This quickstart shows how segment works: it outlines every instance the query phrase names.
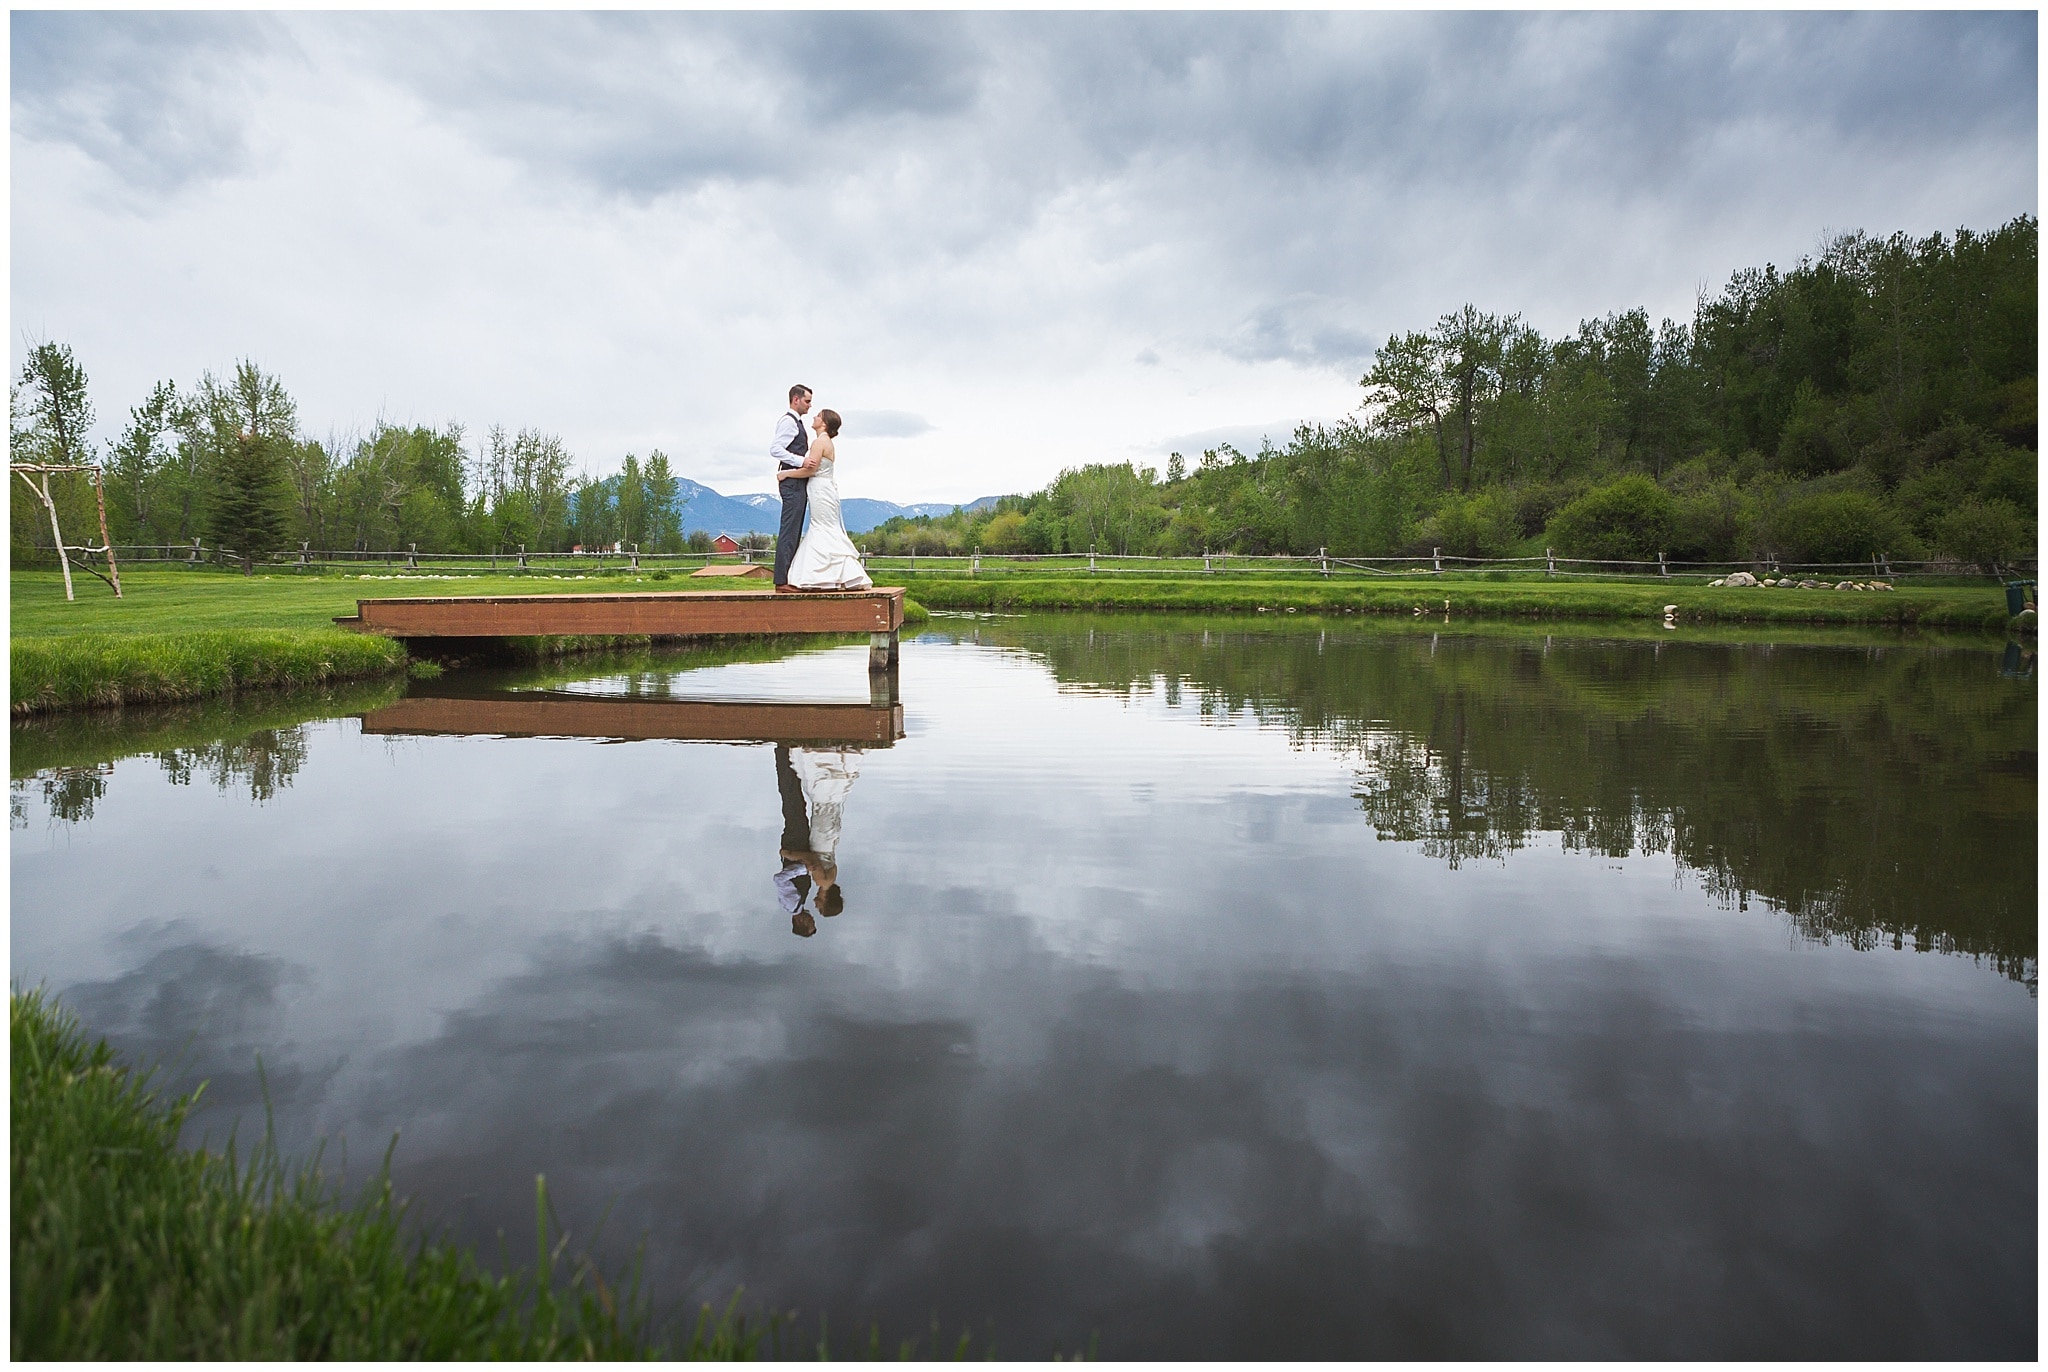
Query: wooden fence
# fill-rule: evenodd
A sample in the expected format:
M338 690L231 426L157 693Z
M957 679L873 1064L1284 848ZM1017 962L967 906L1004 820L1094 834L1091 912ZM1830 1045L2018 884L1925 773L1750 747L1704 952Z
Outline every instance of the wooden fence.
M1476 558L1438 553L1420 557L1348 558L1325 554L1235 554L1218 552L1176 556L1122 555L1088 552L1052 554L911 554L867 557L869 574L957 577L1001 576L1051 571L1074 574L1186 577L1246 575L1375 579L1486 575L1686 582L1701 582L1744 570L1760 578L1797 574L1809 579L1920 580L1931 578L1990 578L2036 574L2037 560L2026 559L1989 568L1947 560L1908 561L1880 556L1852 563L1800 563L1770 557L1728 562L1687 561L1674 559L1608 560L1560 557ZM770 559L773 553L649 553L630 547L618 551L441 553L405 549L319 550L306 547L274 553L256 564L271 571L347 571L366 577L458 576L517 571L562 576L661 570L684 575L705 565ZM227 566L241 563L239 552L195 541L190 545L123 545L114 550L121 564L140 566Z

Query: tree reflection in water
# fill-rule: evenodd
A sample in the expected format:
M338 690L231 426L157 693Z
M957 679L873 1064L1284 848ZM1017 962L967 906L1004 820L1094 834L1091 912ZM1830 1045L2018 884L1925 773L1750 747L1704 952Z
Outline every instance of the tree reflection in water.
M1507 856L1548 835L1568 850L1606 857L1669 853L1715 897L1738 907L1757 897L1785 913L1804 937L1868 948L1881 943L1981 957L2032 988L2037 981L2034 683L2000 677L1999 649L1903 644L1803 645L1578 638L1522 634L1397 634L1371 627L1200 630L1122 619L1094 621L1092 631L1000 620L980 637L1040 654L1062 684L1189 702L1205 719L1250 715L1306 746L1333 749L1357 759L1356 798L1380 839L1414 844L1452 866Z

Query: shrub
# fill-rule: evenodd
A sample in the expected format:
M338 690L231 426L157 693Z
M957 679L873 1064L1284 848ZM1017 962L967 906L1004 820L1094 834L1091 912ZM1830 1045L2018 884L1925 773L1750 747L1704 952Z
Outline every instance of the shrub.
M2003 501L2022 511L2032 511L2038 507L2038 459L2032 451L1997 445L1990 445L1978 489L1979 497L1988 502Z
M1629 475L1587 493L1563 507L1552 520L1548 530L1553 545L1569 556L1617 560L1649 560L1670 546L1679 514L1673 498L1645 476Z
M1905 555L1914 550L1910 534L1900 516L1877 497L1859 490L1838 490L1792 499L1778 510L1769 525L1778 555L1794 562L1861 562L1876 554Z
M1667 550L1675 557L1712 561L1734 560L1738 556L1754 517L1752 500L1746 497L1733 481L1725 479L1705 483L1679 498L1677 518L1672 540Z
M1014 510L995 515L982 530L981 545L985 551L993 553L1019 553L1027 551L1026 521L1023 515Z
M1503 489L1491 488L1470 496L1448 495L1422 532L1424 538L1447 553L1465 557L1499 557L1508 555L1521 534L1514 499Z
M2034 529L2013 502L2001 499L1983 500L1969 499L1962 502L1937 521L1936 545L1948 555L1993 571L1999 564L2010 563L2034 549Z
M1513 493L1520 532L1525 537L1533 537L1542 533L1556 513L1576 495L1581 492L1561 483L1545 482L1521 487Z

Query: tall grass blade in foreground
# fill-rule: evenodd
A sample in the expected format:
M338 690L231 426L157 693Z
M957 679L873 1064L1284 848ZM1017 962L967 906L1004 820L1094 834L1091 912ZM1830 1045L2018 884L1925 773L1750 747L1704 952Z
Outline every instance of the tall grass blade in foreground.
M11 996L12 1356L37 1359L410 1358L633 1358L654 1352L638 1291L614 1293L586 1263L559 1288L542 1278L489 1276L464 1249L404 1237L386 1166L354 1205L339 1204L316 1166L286 1169L269 1139L248 1157L178 1147L179 1130L200 1093L166 1101L151 1092L147 1076L118 1065L104 1042L89 1045L71 1016L36 991ZM689 1353L745 1356L724 1321L700 1333Z
M554 1218L544 1177L536 1177L536 1265L531 1273L491 1276L460 1246L407 1237L389 1176L390 1154L356 1203L342 1203L314 1160L296 1169L282 1162L271 1132L244 1161L231 1140L221 1152L180 1148L179 1132L204 1089L166 1100L150 1090L150 1077L118 1063L104 1041L90 1043L71 1014L36 990L11 995L11 1355L17 1359L577 1359L782 1360L808 1351L796 1337L795 1312L750 1321L738 1290L721 1313L704 1304L687 1337L676 1344L656 1336L636 1271L617 1288L585 1257L570 1258L568 1280L558 1281L570 1238ZM929 1345L903 1344L902 1357L946 1352L935 1320ZM951 1355L965 1357L972 1340L963 1332ZM822 1319L815 1354L830 1351ZM881 1346L878 1326L870 1331L870 1353Z

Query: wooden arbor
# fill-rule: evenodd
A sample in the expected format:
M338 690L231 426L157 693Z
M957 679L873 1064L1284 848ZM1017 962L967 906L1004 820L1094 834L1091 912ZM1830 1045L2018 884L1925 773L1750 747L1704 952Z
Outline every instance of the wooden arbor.
M104 574L82 561L80 565L109 583L117 599L122 597L117 565L107 525L102 469L98 464L24 464L10 464L10 470L19 476L44 506L48 515L63 574L67 601L75 600L69 553L100 554L106 558L108 571ZM49 475L63 472L85 472L91 474L96 500L102 545L64 545L54 500L49 488ZM32 473L41 475L40 484L31 478Z

